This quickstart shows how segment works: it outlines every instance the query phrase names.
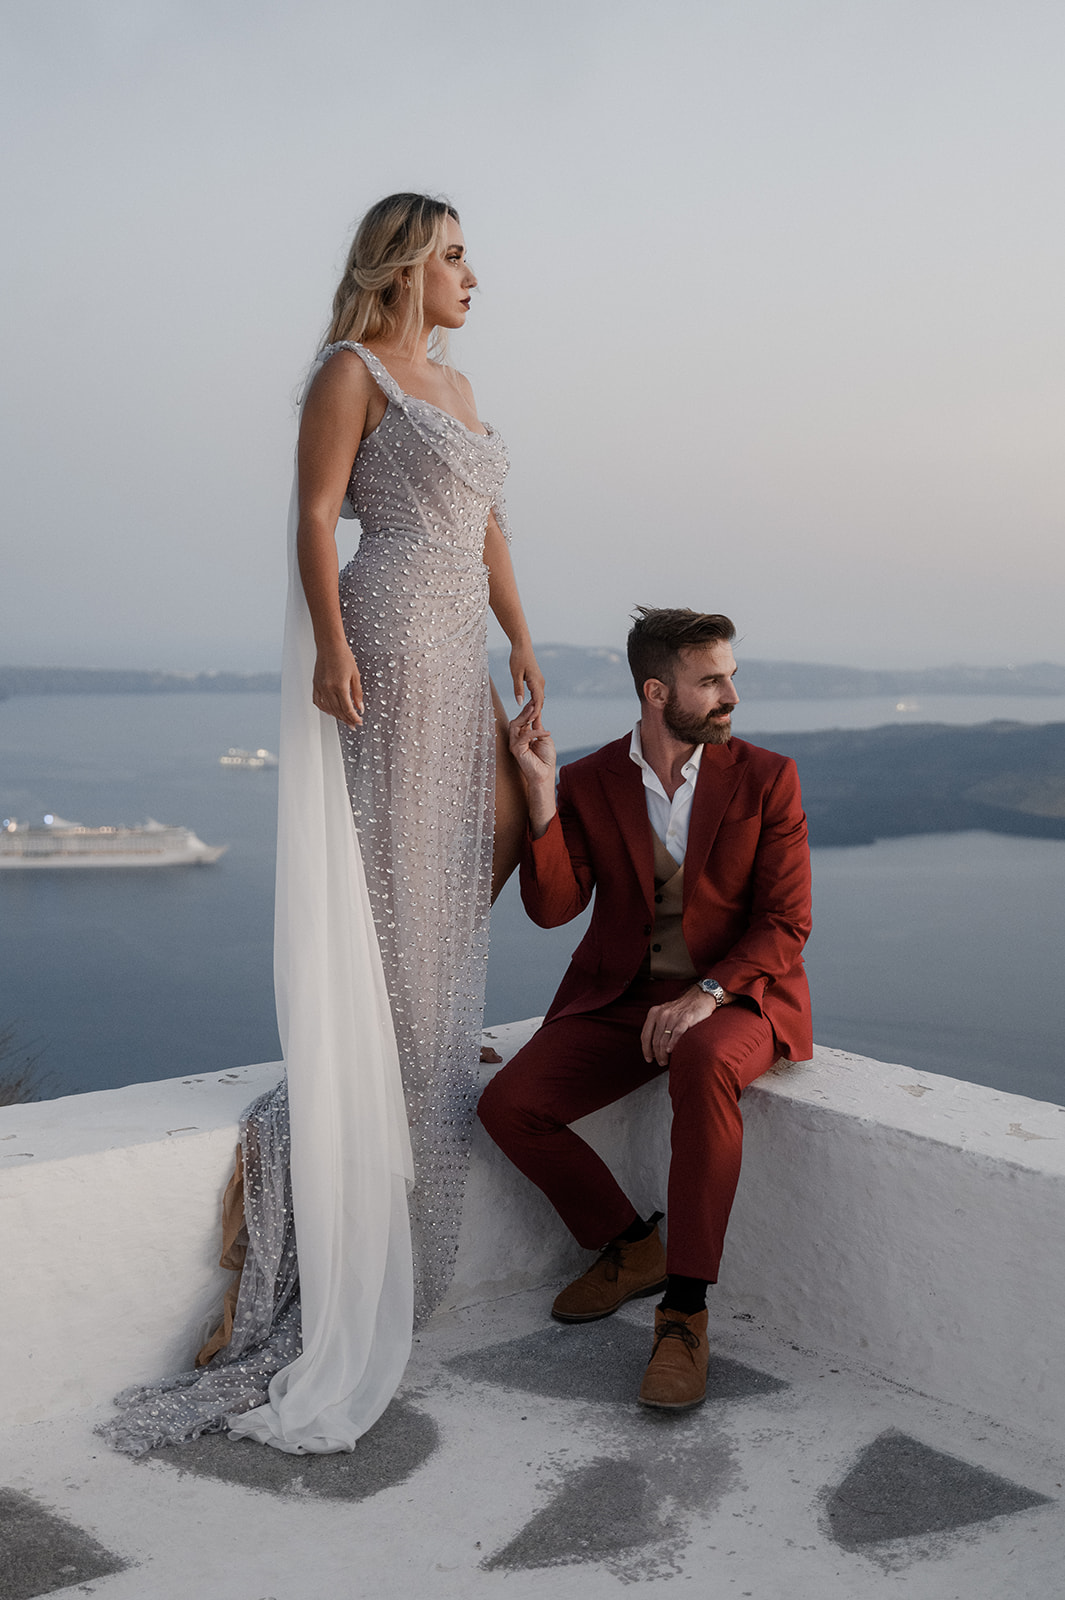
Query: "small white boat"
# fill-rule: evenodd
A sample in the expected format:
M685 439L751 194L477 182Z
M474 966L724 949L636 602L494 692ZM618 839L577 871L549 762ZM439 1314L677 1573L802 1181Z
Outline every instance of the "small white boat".
M219 764L228 768L239 768L247 770L260 770L264 768L276 768L278 764L278 757L267 749L261 748L254 751L250 751L237 747L232 747L219 758Z
M41 825L24 824L11 817L0 822L0 869L119 867L146 867L214 863L227 847L206 846L189 828L162 824L150 819L142 826L89 827L48 814Z

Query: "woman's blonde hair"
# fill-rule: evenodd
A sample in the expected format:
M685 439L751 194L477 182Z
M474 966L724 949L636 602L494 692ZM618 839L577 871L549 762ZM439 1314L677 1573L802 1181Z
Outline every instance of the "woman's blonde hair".
M364 343L397 335L413 344L423 325L425 263L445 247L447 220L459 221L458 213L447 201L418 194L400 193L387 196L369 209L359 224L333 304L333 316L324 345L345 341ZM446 348L446 332L438 330L430 353L441 360Z

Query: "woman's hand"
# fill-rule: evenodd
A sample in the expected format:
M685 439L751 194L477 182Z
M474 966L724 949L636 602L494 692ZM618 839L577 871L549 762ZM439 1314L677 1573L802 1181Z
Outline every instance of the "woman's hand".
M543 707L545 688L545 679L538 665L531 643L526 640L512 646L509 661L516 703L521 706L525 697L525 687L529 689L531 710L534 717L538 717Z
M364 707L359 670L353 654L346 643L326 648L320 648L317 655L313 683L313 704L322 712L353 728L361 726Z

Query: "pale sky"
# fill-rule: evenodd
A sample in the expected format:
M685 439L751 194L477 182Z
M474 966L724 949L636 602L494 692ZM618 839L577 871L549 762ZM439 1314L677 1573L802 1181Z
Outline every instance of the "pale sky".
M511 449L510 503L518 578L536 639L616 645L633 603L684 604L731 614L751 656L883 665L1065 660L1062 453L1065 380L1065 5L1052 0L409 0L3 0L0 134L4 149L2 537L0 663L256 669L278 664L295 390L323 329L354 221L371 201L398 188L446 194L459 208L481 290L451 352Z

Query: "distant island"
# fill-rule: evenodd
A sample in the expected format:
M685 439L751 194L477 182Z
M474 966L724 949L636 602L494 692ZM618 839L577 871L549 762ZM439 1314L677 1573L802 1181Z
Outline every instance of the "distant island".
M753 705L743 719L743 735L797 760L814 845L857 845L919 833L979 830L1065 840L1065 722L1034 725L1002 720L969 727L924 723L760 736ZM1065 696L1065 667L1046 663L1015 667L949 667L920 670L878 671L816 664L741 660L741 691L744 702L797 699L818 700L882 697L903 700L930 694ZM277 692L279 674L202 671L188 674L134 670L0 667L0 698L13 695L138 694ZM548 644L537 648L554 694L587 698L632 697L632 686L623 650ZM491 652L491 666L498 685L507 683L506 651ZM573 759L584 751L569 751L562 759Z
M1038 663L1021 666L972 667L964 665L919 669L880 670L801 662L749 660L740 653L739 686L743 700L844 699L888 696L901 699L923 694L1065 696L1065 665ZM538 659L546 674L550 693L579 697L625 696L632 693L632 681L623 649L547 644L536 646ZM507 651L501 649L490 652L490 666L497 684L507 678Z
M795 759L799 772L812 843L816 846L853 846L907 835L978 830L1029 837L1065 840L1065 722L1040 725L995 721L974 726L931 724L890 725L869 729L750 736L751 740ZM577 759L585 750L562 753L562 761Z
M208 670L195 673L184 673L131 669L0 667L0 700L18 695L129 694L276 692L280 689L280 672L246 673Z
M928 694L1065 696L1065 666L1050 663L989 667L952 666L921 669L881 670L802 662L751 660L741 657L740 683L743 700L818 700L887 697L902 699ZM0 667L0 699L18 695L138 694L278 692L281 676L275 672L204 671L185 673L128 669L12 667ZM550 693L562 696L598 698L631 696L632 686L623 649L584 647L549 643L537 646L538 657L547 674ZM490 651L490 666L497 683L506 683L508 653L502 649Z

